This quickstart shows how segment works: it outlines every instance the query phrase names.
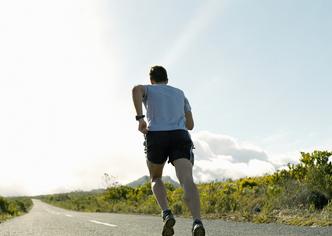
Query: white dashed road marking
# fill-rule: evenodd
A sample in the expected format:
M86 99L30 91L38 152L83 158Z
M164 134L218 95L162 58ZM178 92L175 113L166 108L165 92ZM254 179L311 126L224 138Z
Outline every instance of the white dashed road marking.
M69 214L65 214L65 216L69 217L73 217L73 216Z
M94 220L90 220L90 222L97 224L105 225L108 226L113 227L117 227L117 225L106 223L101 222Z
M60 215L61 213L47 209L45 209L48 213L56 215Z

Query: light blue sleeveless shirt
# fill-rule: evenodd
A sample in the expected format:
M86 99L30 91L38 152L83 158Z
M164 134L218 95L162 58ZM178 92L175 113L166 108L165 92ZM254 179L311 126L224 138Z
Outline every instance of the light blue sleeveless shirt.
M182 129L183 130L187 130L185 123L185 112L191 111L190 105L182 90L165 84L154 84L152 85L144 85L145 93L143 98L143 102L145 106L147 113L148 129L151 131L166 131Z

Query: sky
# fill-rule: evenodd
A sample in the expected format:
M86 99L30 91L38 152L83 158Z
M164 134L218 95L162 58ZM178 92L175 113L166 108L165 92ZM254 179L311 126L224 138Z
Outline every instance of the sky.
M200 182L262 175L276 171L289 163L298 163L301 151L332 150L332 112L331 108L332 94L332 30L331 2L327 0L262 1L230 0L185 1L135 0L63 0L55 1L33 0L0 1L0 196L33 195L78 190L87 190L105 187L104 172L112 175L122 185L148 174L143 149L143 136L138 132L131 95L133 85L149 83L148 70L153 65L164 65L168 72L170 85L181 88L189 99L195 120L195 129L191 132L195 145L195 157L194 176L196 182ZM173 166L167 165L163 174L176 178Z

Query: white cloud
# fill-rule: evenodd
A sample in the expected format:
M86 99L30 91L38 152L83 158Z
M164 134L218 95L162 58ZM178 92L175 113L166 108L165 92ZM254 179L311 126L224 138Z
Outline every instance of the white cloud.
M299 162L300 151L293 151L292 152L278 153L270 153L269 156L269 161L275 165L275 166L279 166L279 167L287 165L289 163L295 164Z
M270 161L268 155L259 148L252 144L246 143L241 143L229 136L219 134L215 134L205 131L203 132L199 132L193 135L193 138L196 149L195 150L195 161L194 174L196 181L203 182L217 180L222 180L228 178L235 179L248 176L259 176L272 173L275 171L277 166Z
M233 162L248 162L253 159L263 160L267 160L268 158L267 154L259 148L251 144L245 143L240 143L232 137L224 135L218 134L214 134L209 132L203 131L192 136L195 141L195 146L197 149L197 154L200 159L212 159L218 156L230 156Z

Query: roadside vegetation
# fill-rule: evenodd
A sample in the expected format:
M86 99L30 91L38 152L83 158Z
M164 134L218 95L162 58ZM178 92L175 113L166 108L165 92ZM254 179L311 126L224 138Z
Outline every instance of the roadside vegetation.
M26 197L15 197L5 198L0 196L0 223L4 221L5 220L12 218L16 216L19 216L28 212L31 208L33 204L32 200L30 198Z
M301 153L300 163L296 165L289 164L287 169L278 171L274 174L261 177L244 178L236 180L198 184L201 197L201 205L203 217L208 218L219 218L228 220L245 221L259 223L269 223L274 222L295 225L318 226L332 226L332 165L330 160L332 152L324 151L315 151L311 153ZM127 186L113 186L100 193L78 192L40 196L42 200L53 205L73 210L91 212L108 212L150 214L160 214L160 210L154 198L149 184L145 184L135 188ZM170 184L166 184L170 206L174 213L179 216L189 216L189 212L183 201L183 190Z

